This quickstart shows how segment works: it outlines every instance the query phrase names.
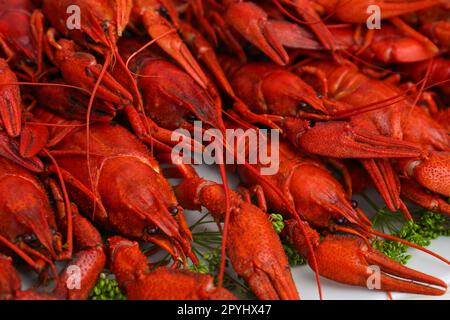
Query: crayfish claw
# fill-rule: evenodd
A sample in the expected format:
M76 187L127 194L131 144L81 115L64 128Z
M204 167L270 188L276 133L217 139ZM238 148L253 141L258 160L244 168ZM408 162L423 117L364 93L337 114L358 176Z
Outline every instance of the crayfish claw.
M227 253L232 266L236 273L246 281L259 299L286 299L295 300L300 298L290 271L289 263L278 235L272 225L267 214L251 203L244 201L238 193L232 192L230 197L231 209L226 243ZM224 191L222 185L196 177L197 178L186 179L174 189L178 199L184 208L198 210L200 205L208 209L216 221L223 221L226 212Z
M430 295L440 295L444 294L446 290L439 289L424 285L425 284L438 286L447 289L447 284L443 281L434 277L404 266L372 248L369 248L366 257L367 263L373 266L379 266L383 273L381 276L381 285L384 290L392 291L407 292ZM395 276L414 281L416 282L412 282L392 277Z
M310 153L340 158L403 158L418 157L423 153L418 145L401 140L380 135L368 132L364 132L358 129L347 122L337 121L322 123L317 123L314 127L304 128L300 132L295 130L298 126L292 121L297 121L297 119L286 121L287 130L297 134L290 138L294 143ZM294 130L290 130L291 126Z
M148 10L144 15L143 22L146 27L148 33L165 52L180 64L185 71L203 88L206 89L209 81L202 69L180 37L175 31L175 30L167 20L156 14L152 10Z
M19 149L19 145L13 140L7 136L5 132L0 131L0 155L8 159L13 161L23 167L31 171L36 172L42 172L44 168L43 164L39 158L35 156L29 158L25 158L20 155Z
M20 134L22 122L21 124L22 105L19 86L17 85L18 79L7 63L5 59L0 59L0 73L2 76L2 80L0 80L0 114L3 126L9 136L16 137Z
M433 295L441 295L445 293L447 287L446 283L441 280L434 277L406 267L386 256L370 246L364 239L351 235L328 235L320 242L315 251L317 261L320 274L326 278L346 284L367 287L371 289ZM425 284L438 286L442 288L436 288L428 286ZM404 280L404 279L413 280L414 282Z
M49 137L49 132L47 128L43 126L36 125L26 124L23 129L20 138L20 154L26 158L30 158L36 156L46 145L48 141Z
M230 5L225 14L225 21L242 35L246 39L256 46L275 62L280 65L285 65L289 63L289 57L282 44L275 33L271 29L268 23L268 18L267 13L255 4L250 2L238 2Z

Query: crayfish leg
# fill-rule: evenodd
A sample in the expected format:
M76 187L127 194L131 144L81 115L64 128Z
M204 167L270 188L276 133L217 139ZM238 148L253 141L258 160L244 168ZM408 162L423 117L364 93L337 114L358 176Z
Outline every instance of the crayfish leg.
M446 201L439 195L427 192L426 190L416 183L407 179L401 179L401 194L402 196L426 209L443 213L450 215L450 204Z

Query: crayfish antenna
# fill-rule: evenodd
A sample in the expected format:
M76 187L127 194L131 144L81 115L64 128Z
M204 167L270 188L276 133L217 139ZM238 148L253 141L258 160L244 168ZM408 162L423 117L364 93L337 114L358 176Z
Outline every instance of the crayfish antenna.
M103 78L107 72L108 67L111 62L111 55L107 55L105 58L105 62L101 69L100 73L98 74L98 78L95 84L91 94L87 110L86 117L86 156L87 166L91 189L96 193L96 185L94 182L90 159L90 130L91 114L96 95L101 85ZM93 200L93 212L95 212L97 202Z
M56 259L61 260L65 259L69 259L72 255L73 251L73 235L74 231L73 226L73 208L69 198L64 180L62 176L61 171L54 157L46 150L43 152L49 157L52 162L61 185L61 189L56 183L56 182L50 179L49 184L51 190L56 204L59 223L66 227L66 243L62 247L65 251L59 253ZM77 208L74 210L77 211Z
M226 263L226 253L227 241L229 229L231 209L230 198L230 192L227 179L227 173L225 168L224 155L222 152L221 157L223 161L219 166L220 173L222 180L223 184L223 188L225 195L225 218L224 222L222 242L221 251L221 261L219 270L218 281L218 285L220 289L223 285L223 279L225 271ZM224 136L224 143L226 143L226 139Z

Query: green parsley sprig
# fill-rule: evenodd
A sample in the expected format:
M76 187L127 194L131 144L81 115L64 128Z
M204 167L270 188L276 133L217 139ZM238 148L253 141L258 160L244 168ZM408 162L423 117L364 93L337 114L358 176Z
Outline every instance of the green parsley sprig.
M91 292L89 299L92 300L126 300L125 295L121 291L115 278L110 274L105 273L101 273L98 281L95 286Z
M395 213L390 211L386 208L382 208L377 211L372 220L374 228L384 232L388 232L400 238L424 247L430 245L431 241L441 236L450 236L450 224L449 219L441 214L425 210L418 211L413 215L416 217L414 221L405 221L400 213ZM406 245L393 241L377 240L372 243L373 247L400 263L405 264L410 260L411 255L407 253L410 248Z

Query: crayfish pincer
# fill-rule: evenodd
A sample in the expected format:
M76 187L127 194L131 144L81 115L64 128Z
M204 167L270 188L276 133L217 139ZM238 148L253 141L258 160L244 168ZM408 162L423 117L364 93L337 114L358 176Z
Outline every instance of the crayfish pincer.
M19 86L15 84L18 80L14 72L10 68L8 64L4 59L0 59L0 91L1 95L0 104L0 114L3 126L9 136L16 137L20 134L21 129L22 103Z
M119 285L126 295L128 299L135 300L167 300L171 299L180 300L225 300L236 299L233 294L224 288L214 287L213 280L211 276L199 273L178 269L171 269L164 267L159 267L152 271L149 269L147 258L140 250L139 243L115 236L108 239L110 260L110 269L115 275Z
M376 250L371 245L370 241L361 237L349 234L327 234L322 239L317 232L304 224L303 227L307 229L309 235L313 241L314 253L321 276L343 283L351 285L368 287L370 282L370 278L375 270L373 267L379 268L380 272L379 286L374 286L373 289L388 291L394 291L430 295L443 295L446 291L447 285L444 281L404 266ZM304 256L310 258L311 254L306 247L305 243L305 239L298 226L298 222L294 220L288 220L286 223L286 233L293 243ZM428 285L438 286L439 288L432 287Z

